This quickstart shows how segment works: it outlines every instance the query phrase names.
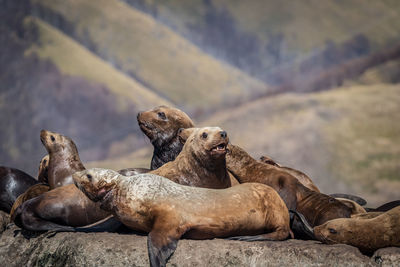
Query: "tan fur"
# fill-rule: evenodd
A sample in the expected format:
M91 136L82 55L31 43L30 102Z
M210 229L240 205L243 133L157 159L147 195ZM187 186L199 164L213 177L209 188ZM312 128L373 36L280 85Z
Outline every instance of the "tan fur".
M367 213L365 209L357 203L354 201L348 199L342 198L335 198L340 201L344 204L350 208L351 208L352 212L351 211L352 216L358 214L362 214Z
M226 169L225 154L226 156L226 147L229 141L228 137L222 137L221 135L226 134L220 127L206 127L204 128L196 128L188 138L181 152L174 161L169 162L157 169L150 172L150 173L162 176L180 184L208 188L226 188L231 186L231 181ZM219 151L214 149L219 145L224 146L224 149Z
M344 218L332 220L314 228L314 233L318 240L328 244L334 244L341 243L351 245L357 247L364 252L371 253L377 249L392 246L400 246L400 207L396 207L384 213L372 218L363 218L359 216L356 218Z
M219 190L183 186L157 175L151 174L141 174L129 177L122 176L112 170L98 169L91 169L86 171L78 172L73 175L76 184L90 199L102 201L102 206L112 211L119 220L127 226L135 230L147 232L153 231L156 223L162 228L166 235L174 232L174 238L179 238L184 232L186 237L196 239L203 239L241 235L253 235L265 233L269 233L271 238L278 240L286 239L290 234L288 210L279 195L271 188L262 184L252 183Z

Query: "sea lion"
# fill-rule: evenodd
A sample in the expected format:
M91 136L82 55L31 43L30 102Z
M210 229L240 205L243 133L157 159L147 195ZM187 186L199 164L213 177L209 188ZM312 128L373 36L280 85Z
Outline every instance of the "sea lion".
M341 243L351 245L359 248L363 253L371 253L378 249L393 246L400 246L400 207L396 207L374 218L368 219L363 219L345 218L332 220L314 228L314 233L317 239L326 244L334 244Z
M96 203L87 198L74 184L64 186L55 188L25 202L16 209L14 219L14 223L21 228L32 231L74 231L73 227L84 226L96 222L105 218L111 214L101 209L99 203Z
M150 172L150 173L165 177L179 184L199 187L220 189L230 187L231 181L226 168L226 163L225 156L227 152L226 148L228 144L229 140L227 133L218 127L205 127L194 130L185 143L181 152L174 161L170 161L159 168Z
M179 109L165 106L159 106L147 111L139 112L137 116L137 120L140 128L145 135L149 138L154 148L153 156L151 162L151 170L157 169L166 163L175 159L182 149L183 145L178 139L177 135L180 128L189 128L194 127L194 124L187 114L180 110Z
M33 231L44 231L48 230L57 231L71 231L72 227L83 226L94 223L108 216L108 213L100 209L99 205L91 201L79 190L73 185L72 173L86 169L80 160L77 148L74 143L70 138L57 133L41 130L41 140L48 150L50 158L49 163L49 186L56 186L57 187L36 197L26 201L15 210L14 222L18 226L25 229ZM68 184L63 186L58 186L61 184ZM67 183L72 182L72 184Z
M226 158L227 168L235 177L240 183L257 182L268 185L275 189L282 198L287 206L289 210L297 211L301 213L312 226L320 225L329 220L337 218L350 217L351 213L351 209L339 201L333 198L318 192L312 191L299 182L295 177L287 173L267 164L259 162L251 157L247 152L237 146L229 144ZM294 228L298 228L299 221L295 220Z
M271 187L255 183L250 183L221 190L190 187L177 184L165 178L152 174L141 174L129 177L123 176L114 171L103 169L91 169L72 174L76 185L93 201L99 201L104 209L110 211L125 225L134 230L148 233L148 250L150 266L165 266L167 260L176 249L178 240L182 237L197 239L206 239L222 237L238 236L238 240L247 237L242 235L257 235L250 237L252 241L259 240L285 240L291 235L288 210L280 197Z
M75 144L69 137L53 132L45 130L40 131L40 137L41 141L45 147L48 152L49 156L48 175L48 182L51 189L73 183L72 176L71 176L73 172L85 169L79 157L78 151Z
M376 208L367 208L365 209L369 212L385 212L398 206L400 206L400 200L396 200L384 204Z
M28 200L36 197L50 190L50 186L47 184L43 183L39 183L34 185L27 189L24 193L19 196L18 197L14 203L11 209L10 214L11 221L14 221L15 217L15 210L21 205Z
M314 183L310 177L309 177L304 173L298 170L280 165L278 164L270 158L266 156L261 156L260 161L270 165L274 166L280 170L288 173L297 179L301 183L306 187L313 191L320 192L318 188Z
M3 166L0 166L0 209L8 213L9 213L11 209L13 204L17 200L18 196L25 192L31 186L39 182L34 178L28 174L20 170Z
M125 168L127 169L122 169L117 172L120 174L126 176L132 176L138 174L146 173L152 170L145 168Z
M40 162L38 175L38 179L37 180L42 183L48 184L48 173L49 159L49 155L45 155Z
M367 213L367 211L360 205L356 202L355 201L343 198L335 198L347 206L351 209L351 215Z

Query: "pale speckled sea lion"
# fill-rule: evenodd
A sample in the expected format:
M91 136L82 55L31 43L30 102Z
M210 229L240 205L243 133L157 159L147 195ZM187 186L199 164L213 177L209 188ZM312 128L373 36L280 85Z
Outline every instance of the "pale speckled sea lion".
M376 250L381 248L393 246L400 246L400 207L396 207L374 218L367 219L353 218L345 218L332 220L314 228L314 233L317 239L326 244L336 244L341 243L351 245L357 247L364 253L371 253Z
M183 237L195 239L208 239L218 237L240 236L237 239L254 240L284 240L290 236L289 217L288 211L284 203L277 193L271 188L262 184L250 183L221 190L190 187L180 185L162 177L151 174L141 174L129 177L123 176L114 171L103 169L92 169L78 172L73 175L76 184L92 201L99 201L103 209L110 211L124 224L130 228L139 231L148 232L148 251L151 266L165 266L166 262L175 250L179 239ZM248 237L243 235L257 235Z
M179 184L199 187L220 189L221 188L226 188L231 186L231 181L226 168L226 161L225 157L227 152L226 148L229 141L227 133L218 127L205 127L203 128L196 128L188 138L181 152L174 161L170 161L159 168L150 172L151 173L165 177Z
M73 172L85 169L79 157L78 151L75 144L69 137L53 132L45 130L42 130L40 134L40 138L42 142L49 154L48 177L48 182L51 189L73 183L72 176L71 176Z

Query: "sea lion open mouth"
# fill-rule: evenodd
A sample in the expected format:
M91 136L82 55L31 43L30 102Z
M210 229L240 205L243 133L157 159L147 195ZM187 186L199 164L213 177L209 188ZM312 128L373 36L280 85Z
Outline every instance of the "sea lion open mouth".
M227 144L225 143L221 143L211 149L212 152L222 153L226 153L227 151Z

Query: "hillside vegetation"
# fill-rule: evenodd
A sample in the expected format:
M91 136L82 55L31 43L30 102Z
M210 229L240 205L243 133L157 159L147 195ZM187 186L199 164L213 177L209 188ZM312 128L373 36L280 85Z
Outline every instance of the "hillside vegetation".
M191 110L246 100L250 96L267 90L266 86L261 82L226 64L220 62L206 54L186 40L149 16L119 1L113 0L85 1L81 0L73 1L53 1L33 0L34 15L45 20L50 24L63 30L70 36L125 73L135 78L144 85L176 104Z
M396 123L400 118L400 85L376 84L377 85L345 87L329 92L300 95L288 94L260 100L244 105L239 108L222 112L202 123L204 125L218 125L227 130L232 143L242 146L256 158L262 155L268 155L284 165L295 167L308 173L325 192L343 191L364 194L370 202L376 204L398 198L398 193L400 186L399 164L400 160L400 124Z

